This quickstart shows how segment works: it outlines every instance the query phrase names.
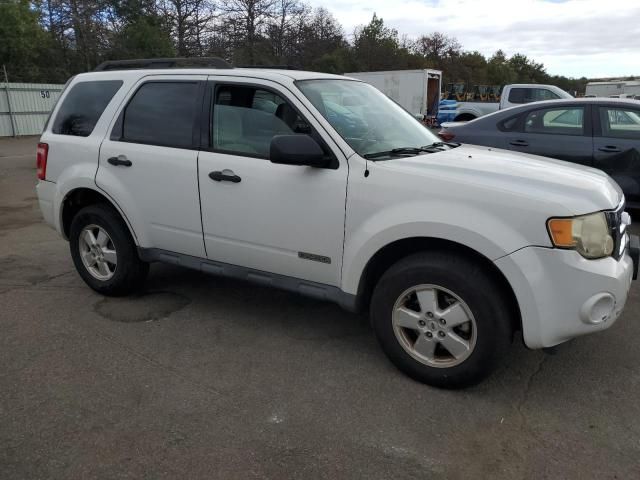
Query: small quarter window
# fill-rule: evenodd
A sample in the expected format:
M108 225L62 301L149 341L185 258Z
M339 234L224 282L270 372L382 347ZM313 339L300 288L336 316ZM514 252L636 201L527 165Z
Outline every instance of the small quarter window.
M499 124L500 130L505 131L513 131L517 126L520 116L513 116L503 121Z
M58 134L87 137L91 134L103 112L115 94L122 85L123 81L93 81L78 83L74 85L64 99L52 128L53 133Z

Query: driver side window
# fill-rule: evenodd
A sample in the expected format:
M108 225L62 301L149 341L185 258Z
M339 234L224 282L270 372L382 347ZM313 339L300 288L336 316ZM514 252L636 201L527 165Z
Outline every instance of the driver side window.
M218 85L214 91L211 127L211 147L216 151L268 159L272 137L278 135L311 134L311 127L288 102L278 95L267 90L247 86L235 85Z

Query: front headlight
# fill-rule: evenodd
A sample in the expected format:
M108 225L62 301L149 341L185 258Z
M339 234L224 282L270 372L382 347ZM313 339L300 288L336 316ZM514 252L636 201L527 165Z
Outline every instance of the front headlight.
M606 218L604 212L598 212L592 214L570 218L552 218L547 221L547 228L554 246L561 248L576 249L583 257L591 259L599 258L611 255L614 247L614 241L610 234Z

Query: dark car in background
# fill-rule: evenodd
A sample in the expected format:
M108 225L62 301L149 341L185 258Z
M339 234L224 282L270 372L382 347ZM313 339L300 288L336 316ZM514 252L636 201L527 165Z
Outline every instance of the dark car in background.
M606 98L585 98L569 100L557 100L533 103L500 111L469 122L444 123L439 133L442 140L493 147L544 156L595 167L608 173L620 186L625 194L628 206L640 209L640 101Z

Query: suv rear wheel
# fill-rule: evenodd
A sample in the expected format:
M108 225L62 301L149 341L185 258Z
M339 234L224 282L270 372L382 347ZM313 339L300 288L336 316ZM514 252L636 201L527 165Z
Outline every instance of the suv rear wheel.
M382 276L373 293L371 305L372 322L377 337L385 353L398 368L414 379L434 386L446 388L459 388L476 384L488 375L508 349L512 335L508 308L499 286L482 267L471 260L448 252L429 252L412 255L396 263Z
M73 219L70 230L69 240L72 258L78 272L85 282L93 289L102 294L115 296L128 294L140 288L148 272L148 263L142 262L137 255L136 247L127 227L118 213L108 205L100 204L86 207L79 211Z

